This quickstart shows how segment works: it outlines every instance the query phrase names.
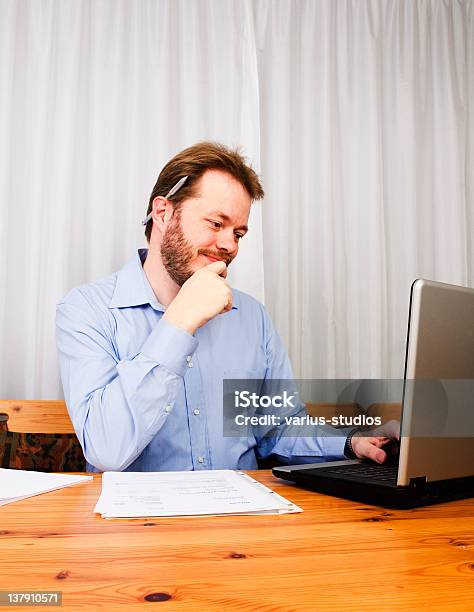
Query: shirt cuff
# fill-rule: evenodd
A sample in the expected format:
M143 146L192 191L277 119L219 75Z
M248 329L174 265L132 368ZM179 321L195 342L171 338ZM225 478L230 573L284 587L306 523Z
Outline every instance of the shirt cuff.
M344 454L344 448L347 436L341 432L341 436L323 436L323 442L324 456L326 461L343 459L347 459Z
M171 372L184 378L189 359L195 351L199 343L197 339L184 330L168 322L167 320L161 319L142 346L141 353L145 356L158 364L163 366Z

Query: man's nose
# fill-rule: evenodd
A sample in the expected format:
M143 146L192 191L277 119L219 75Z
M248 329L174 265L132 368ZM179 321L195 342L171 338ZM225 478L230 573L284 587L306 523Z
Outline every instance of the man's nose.
M238 245L236 240L232 229L229 229L229 231L225 230L220 231L216 243L216 247L220 250L225 251L229 253L233 253L237 251Z

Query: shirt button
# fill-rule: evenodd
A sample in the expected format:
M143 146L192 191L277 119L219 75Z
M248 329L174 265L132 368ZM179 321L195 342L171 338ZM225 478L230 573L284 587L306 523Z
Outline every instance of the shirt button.
M193 414L197 416L198 415L200 414L200 410L196 408L196 409L193 410Z
M200 464L204 463L205 460L203 456L199 456L197 459L199 463L202 463Z
M192 358L191 356L187 356L186 358L187 364L188 362L188 367L192 368L193 366Z
M169 413L170 411L171 413L172 407L172 406L168 404L168 405L165 406L165 412Z

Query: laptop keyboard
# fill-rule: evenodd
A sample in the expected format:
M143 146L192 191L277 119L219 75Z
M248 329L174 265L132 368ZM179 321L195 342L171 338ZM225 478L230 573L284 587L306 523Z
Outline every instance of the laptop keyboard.
M323 472L325 476L334 476L339 478L360 479L364 479L382 482L389 484L396 484L398 472L398 466L394 465L373 464L365 463L357 463L359 464L335 466L324 468L318 468L314 470L315 475Z

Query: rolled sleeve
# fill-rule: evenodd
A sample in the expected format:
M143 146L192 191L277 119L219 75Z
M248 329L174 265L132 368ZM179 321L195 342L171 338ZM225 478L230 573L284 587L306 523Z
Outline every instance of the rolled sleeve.
M181 380L187 365L186 357L193 354L198 344L197 338L161 319L149 334L137 355L119 360L114 346L112 326L107 323L106 312L92 304L78 291L74 291L67 300L60 303L57 308L56 326L59 362L65 397L72 422L86 458L90 464L102 470L123 470L137 458L164 424L175 402Z
M198 345L198 340L193 336L184 330L170 323L162 318L156 326L142 346L141 352L143 356L164 367L171 372L182 377L184 376L188 365L188 358L192 356L196 350Z

